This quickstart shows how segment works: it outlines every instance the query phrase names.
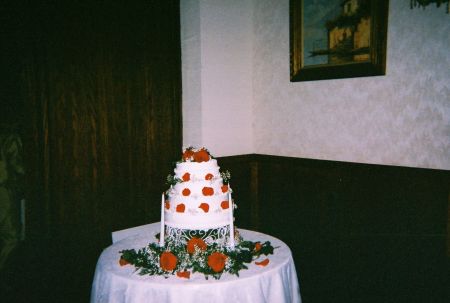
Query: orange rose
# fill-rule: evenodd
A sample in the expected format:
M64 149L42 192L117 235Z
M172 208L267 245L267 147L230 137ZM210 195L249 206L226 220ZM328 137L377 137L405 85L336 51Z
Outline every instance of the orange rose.
M188 188L184 188L186 189L183 189L182 194L184 196L189 196L191 192Z
M185 161L189 160L194 154L194 152L190 149L186 149L188 150L185 150L182 156L182 159Z
M176 212L183 213L184 213L185 209L185 205L182 203L180 204L178 204L176 208Z
M212 180L213 176L211 173L209 173L205 176L205 180Z
M190 272L188 271L184 271L182 272L177 272L176 275L181 278L185 278L189 279L190 277Z
M223 185L221 188L222 192L225 193L228 191L228 185Z
M122 266L124 266L130 264L127 260L121 257L119 261L119 265Z
M214 193L214 189L210 187L204 187L202 190L203 195L206 196L212 196Z
M199 207L200 208L206 213L209 211L209 204L205 203L201 203Z
M228 209L229 207L229 201L222 201L221 204L222 209Z
M255 249L254 247L255 252L258 252L262 247L262 246L260 242L256 242L255 245Z
M263 267L268 265L269 264L269 260L267 257L266 259L260 262L255 262L256 265L263 266Z
M210 157L209 153L203 148L202 149L194 153L193 156L195 162L204 162L209 161Z
M166 251L160 255L160 266L163 270L167 271L171 271L175 269L177 264L177 258L173 253Z
M186 182L189 181L190 181L190 173L186 172L182 177L182 180Z
M166 209L170 209L170 202L169 201L165 201L165 207Z
M217 273L220 272L224 269L226 260L227 260L227 256L219 252L215 252L208 256L207 265L215 272Z
M193 254L195 251L195 247L197 247L201 250L203 251L207 249L207 245L206 244L202 239L194 237L192 237L188 242L186 246L186 249L189 254Z

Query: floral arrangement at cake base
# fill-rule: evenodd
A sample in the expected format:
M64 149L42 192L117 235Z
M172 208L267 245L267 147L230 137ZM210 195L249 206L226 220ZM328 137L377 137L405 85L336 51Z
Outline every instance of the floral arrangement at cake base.
M141 275L154 275L163 276L167 278L173 274L181 278L190 278L191 273L200 273L204 274L206 279L210 276L218 280L224 272L239 276L239 271L248 268L247 265L258 259L262 255L266 255L273 254L274 248L268 241L263 243L248 241L241 241L232 248L216 244L207 244L200 238L193 237L184 245L169 245L161 246L155 242L151 243L147 246L138 250L132 249L120 251L121 257L119 261L121 267L128 264L135 265L137 272ZM269 264L269 259L267 258L259 262L255 262L256 265L265 266Z

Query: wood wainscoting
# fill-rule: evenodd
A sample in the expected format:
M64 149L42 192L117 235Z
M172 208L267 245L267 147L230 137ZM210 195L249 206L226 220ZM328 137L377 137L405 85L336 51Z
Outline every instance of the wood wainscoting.
M304 302L321 302L334 297L337 302L345 301L414 302L421 299L431 302L447 301L449 293L446 287L449 275L448 210L450 186L450 176L449 171L305 159L262 155L242 155L218 158L221 169L228 169L231 173L231 188L238 208L236 212L236 226L244 228L258 230L280 238L291 247L297 267Z

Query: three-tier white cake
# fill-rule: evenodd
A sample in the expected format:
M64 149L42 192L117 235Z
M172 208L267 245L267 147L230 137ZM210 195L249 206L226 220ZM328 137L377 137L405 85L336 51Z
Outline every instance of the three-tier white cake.
M228 183L230 177L228 172L221 172L216 159L213 159L207 149L189 147L183 151L182 159L177 163L173 174L167 178L171 186L163 195L161 209L161 244L172 244L176 245L186 243L192 237L201 238L207 243L216 243L233 248L235 240L233 220L233 202L231 198L231 189Z
M229 184L230 176L229 171L221 171L216 159L211 156L207 149L189 147L184 150L180 161L176 163L173 173L168 176L167 180L170 185L167 191L162 194L161 205L161 224L158 242L151 242L146 247L139 249L130 249L121 251L120 265L133 264L140 274L159 275L167 277L172 274L182 278L190 278L191 274L202 274L207 278L211 276L219 280L223 272L238 275L241 270L248 269L248 265L263 255L268 255L273 253L274 248L269 241L261 242L255 242L243 239L235 229L233 212L235 205L231 195L232 191ZM255 265L266 266L270 260L266 259Z

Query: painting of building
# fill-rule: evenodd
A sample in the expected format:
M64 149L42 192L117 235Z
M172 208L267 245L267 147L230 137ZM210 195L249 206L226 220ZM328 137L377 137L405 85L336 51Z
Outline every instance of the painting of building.
M328 56L328 64L338 64L356 62L363 62L369 60L370 41L371 29L370 0L345 0L340 3L340 13L335 17L325 21L325 26L327 30L327 49L314 49L310 52L310 56Z

